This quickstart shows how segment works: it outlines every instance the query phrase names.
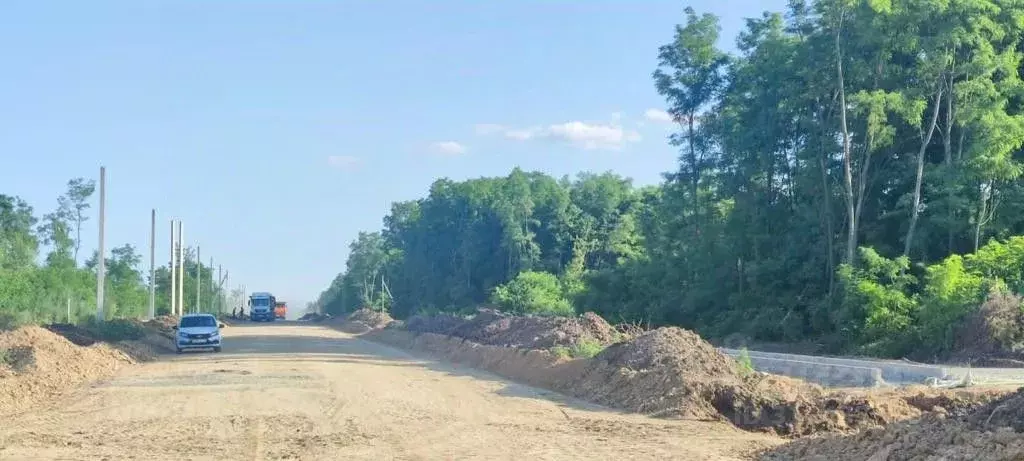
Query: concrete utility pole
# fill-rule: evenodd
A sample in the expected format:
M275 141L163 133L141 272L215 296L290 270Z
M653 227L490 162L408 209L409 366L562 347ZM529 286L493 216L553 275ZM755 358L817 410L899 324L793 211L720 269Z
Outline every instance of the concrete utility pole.
M104 319L104 299L105 277L105 244L104 240L105 220L105 167L100 166L100 173L99 198L99 213L98 220L99 224L98 247L97 286L97 307L96 320L102 322Z
M196 302L195 306L191 310L191 312L197 312L201 310L200 298L201 276L201 265L200 248L197 244L197 251L196 260L197 264L196 277Z
M149 300L147 318L152 320L155 316L155 254L156 224L156 214L155 209L151 209L151 225L150 248L150 269L149 292Z
M178 245L179 251L178 284L178 293L177 297L178 305L178 315L184 315L184 271L186 252L184 245L183 232L183 224L179 219L178 224Z
M213 268L213 264L214 262L212 256L210 259L209 271L211 278L211 284L208 291L210 291L209 296L210 300L207 302L210 308L210 312L213 313L214 299L214 289Z
M170 315L177 315L176 289L177 285L176 277L177 269L177 261L176 220L172 219L171 222L171 242L170 247L171 251L170 274Z
M216 307L216 311L219 313L223 312L223 298L224 300L223 285L225 279L222 272L222 266L218 264L218 293Z

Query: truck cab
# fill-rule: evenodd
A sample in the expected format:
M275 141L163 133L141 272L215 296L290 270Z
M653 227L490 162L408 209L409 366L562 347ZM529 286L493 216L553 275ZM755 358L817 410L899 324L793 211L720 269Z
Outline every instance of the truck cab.
M274 309L276 305L276 299L271 293L265 292L255 292L250 295L248 302L250 313L250 319L253 321L264 321L271 322L275 320L275 314Z
M275 318L284 320L286 319L287 309L286 302L280 301L276 301L274 310Z

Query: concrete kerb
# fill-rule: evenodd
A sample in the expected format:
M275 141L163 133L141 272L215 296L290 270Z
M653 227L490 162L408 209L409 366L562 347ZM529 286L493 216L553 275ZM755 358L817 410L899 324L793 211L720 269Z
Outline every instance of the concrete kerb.
M865 367L841 365L753 356L750 358L754 368L759 371L798 378L814 383L829 387L880 387L887 384L882 376L882 370L875 367Z
M808 374L816 376L849 376L850 379L857 380L861 379L868 380L869 370L878 370L882 382L896 385L909 384L922 384L932 380L943 380L950 376L949 370L943 367L906 363L798 355L752 351L747 352L756 370L802 378L825 385L834 386L844 384L830 384L804 376ZM721 352L737 358L742 351L720 347ZM804 365L785 365L787 361L799 363ZM839 368L850 368L849 372L841 372ZM757 364L761 363L764 369Z

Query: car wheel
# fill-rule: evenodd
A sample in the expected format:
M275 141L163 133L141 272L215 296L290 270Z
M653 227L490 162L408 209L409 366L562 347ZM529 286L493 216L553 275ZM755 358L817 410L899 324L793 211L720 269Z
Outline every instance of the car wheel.
M176 348L176 353L178 354L182 354L183 352L184 351L180 348Z
M216 347L212 350L216 353L220 353L222 350L222 348L220 347Z

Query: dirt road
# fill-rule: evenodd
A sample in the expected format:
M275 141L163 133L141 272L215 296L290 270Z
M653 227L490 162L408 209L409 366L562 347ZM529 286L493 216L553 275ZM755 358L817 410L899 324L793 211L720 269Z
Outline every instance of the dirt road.
M744 459L755 449L779 443L775 438L747 433L719 423L659 420L621 414L508 381L478 371L419 358L324 327L294 323L233 326L225 329L227 340L223 353L192 353L126 369L112 379L78 391L47 407L0 423L0 459L176 460L367 459L437 460L460 459L662 459L713 460Z

